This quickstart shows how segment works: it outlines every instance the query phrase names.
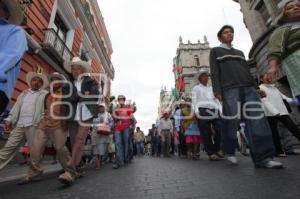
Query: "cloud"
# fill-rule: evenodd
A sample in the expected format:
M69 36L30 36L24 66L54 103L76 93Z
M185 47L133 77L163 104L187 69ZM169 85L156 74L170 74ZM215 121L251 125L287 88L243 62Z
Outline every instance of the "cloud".
M231 0L126 0L98 0L113 46L114 52L112 59L116 72L116 76L112 86L112 91L114 95L125 94L127 98L137 102L138 110L136 114L139 126L146 131L156 120L161 86L165 85L169 89L174 86L174 79L172 71L172 61L179 43L178 39L181 34L185 43L188 39L195 43L200 39L203 41L203 36L206 35L212 47L220 44L216 37L216 33L223 24L232 24L235 28L235 37L234 46L239 49L243 50L246 56L247 56L252 44L249 34L245 27L239 5Z

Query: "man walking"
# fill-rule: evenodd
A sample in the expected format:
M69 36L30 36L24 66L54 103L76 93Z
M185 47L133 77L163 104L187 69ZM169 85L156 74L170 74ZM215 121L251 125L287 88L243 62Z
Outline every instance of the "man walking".
M44 90L48 85L48 81L46 76L40 73L29 72L26 77L26 81L30 88L24 91L19 95L15 104L9 114L8 118L5 119L5 125L6 131L10 131L14 126L15 128L11 131L10 136L4 147L0 151L0 170L4 168L14 157L18 149L23 143L25 138L26 138L30 151L33 145L33 139L36 127L42 118L44 111L44 101L46 94L47 96L48 91Z
M98 83L88 75L91 71L91 67L89 63L85 61L83 61L78 57L74 57L71 62L68 63L64 66L67 71L72 74L72 78L71 85L68 92L64 90L64 93L69 93L72 95L68 98L64 98L64 101L68 103L70 107L71 105L69 112L71 117L69 118L68 125L71 143L72 153L71 157L68 163L69 170L59 176L59 180L64 184L68 184L74 181L75 177L81 176L83 175L83 171L80 165L83 153L83 147L85 143L89 130L92 125L93 120L98 114L98 107L97 103L100 96ZM73 171L76 170L76 173L69 171Z
M217 35L221 43L221 46L213 48L210 53L210 63L212 78L213 91L216 98L223 102L223 110L225 119L224 126L224 148L225 152L228 156L228 159L231 163L236 164L237 160L235 156L235 152L237 140L236 136L241 116L240 109L242 105L243 114L243 118L246 122L246 131L250 146L252 160L256 167L273 168L281 168L283 167L282 163L273 160L275 152L272 136L268 123L265 117L261 106L261 102L256 90L256 84L250 73L244 54L239 50L233 48L232 44L234 33L234 27L225 24L219 31Z
M18 184L25 184L31 182L35 180L39 180L43 172L40 164L43 156L44 151L48 141L51 140L53 144L56 151L57 157L61 165L64 170L68 170L67 166L67 162L69 159L69 155L67 150L65 146L66 138L66 122L62 118L65 110L61 103L63 82L61 81L65 81L65 77L58 73L54 73L49 76L50 83L50 91L45 98L45 112L43 118L39 123L36 131L33 138L33 144L31 150L31 164L27 176Z
M209 158L209 160L213 161L220 160L220 158L223 158L222 152L220 150L221 141L222 121L220 117L221 110L222 108L221 104L217 98L213 95L213 91L212 86L208 84L209 78L209 73L206 69L199 72L199 80L200 84L196 85L192 90L192 103L195 110L198 122L198 126L204 141L205 150Z
M140 127L138 127L137 126L136 131L134 134L134 142L136 146L137 150L137 155L143 155L144 153L144 148L145 136L143 132L143 131L140 130Z
M159 121L158 130L158 134L161 135L162 147L162 149L164 157L170 157L170 151L171 139L171 135L173 131L173 127L174 128L171 120L170 120L168 112L164 112L163 115L162 119Z
M125 105L126 99L127 98L123 95L119 95L117 101L118 99L119 106L115 109L113 113L114 113L113 116L115 120L115 127L114 131L115 140L116 156L116 160L113 166L113 169L117 169L124 165L125 163L129 163L129 138L130 128L132 124L133 120L133 110L130 105Z

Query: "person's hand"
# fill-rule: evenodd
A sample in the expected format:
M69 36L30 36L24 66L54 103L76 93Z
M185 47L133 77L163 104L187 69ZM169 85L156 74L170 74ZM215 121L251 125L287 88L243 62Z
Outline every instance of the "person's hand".
M300 103L297 98L293 98L293 100L291 102L292 105L299 106L300 104Z
M279 61L275 59L271 60L269 63L269 67L267 73L267 77L269 78L273 81L277 79L279 75Z
M256 92L259 97L263 98L267 96L265 92L265 91L259 89L257 90L256 91Z
M85 95L90 95L90 92L89 91L85 91Z
M214 94L215 98L216 98L220 101L222 101L222 96L219 94L216 93Z
M11 122L6 121L5 124L4 128L6 132L8 132L12 131L13 127Z

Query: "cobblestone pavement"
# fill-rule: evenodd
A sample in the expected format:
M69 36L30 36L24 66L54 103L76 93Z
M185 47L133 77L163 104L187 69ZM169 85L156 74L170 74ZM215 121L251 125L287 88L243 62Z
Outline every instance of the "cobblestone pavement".
M132 164L118 170L112 170L110 165L106 165L100 170L89 169L84 177L78 180L70 187L62 187L57 180L57 174L44 177L42 181L21 186L16 185L16 181L12 181L0 184L0 199L36 199L40 198L47 199L87 199L112 199L136 199L146 198L161 199L191 198L234 199L287 199L285 198L295 199L300 198L300 156L290 156L285 159L281 159L285 164L285 169L279 170L255 169L248 157L239 156L239 165L235 166L229 164L227 161L211 162L205 157L198 161L185 160L174 157L166 159L162 158L144 157L136 158Z

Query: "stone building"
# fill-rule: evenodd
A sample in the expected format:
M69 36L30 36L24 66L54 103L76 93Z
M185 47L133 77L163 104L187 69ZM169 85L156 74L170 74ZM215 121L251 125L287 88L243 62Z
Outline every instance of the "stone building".
M182 37L179 38L179 45L177 49L175 58L173 60L173 70L175 78L175 86L178 93L178 97L181 98L187 97L191 97L191 91L194 86L198 83L197 75L199 72L199 70L204 68L209 70L209 54L211 49L207 40L206 36L204 36L204 41L205 42L201 43L199 39L197 43L191 43L189 40L187 43L183 43Z

